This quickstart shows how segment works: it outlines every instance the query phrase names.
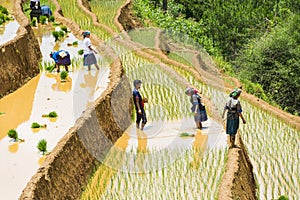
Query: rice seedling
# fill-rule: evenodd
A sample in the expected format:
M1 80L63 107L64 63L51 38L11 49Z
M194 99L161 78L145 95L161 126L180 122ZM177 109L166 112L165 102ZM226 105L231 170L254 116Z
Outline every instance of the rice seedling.
M81 49L78 51L78 55L83 55L84 51L85 50Z
M74 46L78 46L78 41L75 41L71 44Z
M40 19L41 24L46 24L48 19L46 16L41 16Z
M15 141L13 142L18 142L18 141L22 142L26 141L24 139L20 139L18 136L18 132L16 130L12 129L10 129L7 134L9 138L11 138Z
M58 31L54 31L53 30L52 35L55 39L55 42L59 40L60 34Z
M43 114L42 117L45 117L54 118L58 117L58 114L54 111L53 111L48 114Z
M39 141L37 145L38 150L44 155L47 153L47 141L44 139L43 139Z
M50 22L55 22L55 17L54 16L50 16L49 19Z
M67 71L64 71L60 72L60 77L62 82L65 81L68 76L68 72Z
M5 114L5 112L0 112L0 116Z
M65 33L68 33L69 32L67 27L65 26L60 26L61 30Z
M45 128L48 126L45 124L42 125L36 122L33 122L31 126L31 128L35 129L38 128Z

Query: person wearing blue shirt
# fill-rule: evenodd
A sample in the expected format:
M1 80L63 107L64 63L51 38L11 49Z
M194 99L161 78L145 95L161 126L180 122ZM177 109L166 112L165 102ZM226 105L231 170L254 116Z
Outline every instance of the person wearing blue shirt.
M55 66L57 70L58 74L60 71L60 66L64 66L66 71L68 72L68 66L71 64L70 55L68 52L69 51L62 50L58 50L60 51L52 52L51 51L50 56L55 62Z

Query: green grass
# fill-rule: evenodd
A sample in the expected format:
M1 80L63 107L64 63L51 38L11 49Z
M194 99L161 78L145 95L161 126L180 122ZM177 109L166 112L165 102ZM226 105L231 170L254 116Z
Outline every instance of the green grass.
M44 156L47 152L47 141L44 139L43 139L39 141L37 145L37 148Z
M113 29L114 32L119 32L117 28L114 23L114 19L117 13L117 10L127 1L125 0L105 0L107 1L99 0L92 0L94 1L90 1L90 7L91 5L92 12L96 14L99 20L99 22L108 26Z
M13 141L18 141L19 138L18 135L17 131L13 129L12 129L10 130L9 130L7 134L8 136L9 137L13 139L15 140Z
M66 80L66 79L68 76L68 72L66 71L62 71L61 73L60 71L60 76L61 80Z
M128 33L132 41L136 42L137 43L143 44L145 47L150 48L154 48L155 46L155 36L157 31L154 29L136 29L138 30L133 30L129 32Z
M165 150L159 152L160 155L164 155L164 160L167 164L163 167L146 173L134 173L123 171L115 171L115 169L107 168L101 172L111 175L103 177L97 174L96 179L92 178L90 183L82 195L81 199L122 199L138 197L141 199L215 199L217 194L219 183L224 172L224 164L227 159L227 153L222 150L215 150L205 153L190 149L185 152L177 159L173 161L172 152ZM118 162L123 163L134 162L132 166L136 165L140 167L145 163L154 163L158 166L162 164L160 160L156 157L151 157L151 155L144 154L136 155L120 155L112 153L110 156ZM131 156L136 157L135 161L130 160ZM103 164L98 170L103 170ZM105 182L106 188L101 188ZM102 194L98 192L100 187L102 191ZM124 160L120 160L117 158L124 158Z
M31 128L35 129L38 128L45 128L48 126L46 124L42 125L36 122L33 122L31 126Z
M99 38L104 40L109 38L110 36L111 35L104 30L102 30L96 27L92 24L92 19L86 15L85 15L83 11L79 9L78 5L76 0L71 0L67 1L63 0L58 0L59 4L60 4L63 11L65 17L70 19L77 23L83 31L84 30L90 30L92 34L93 33L96 34Z

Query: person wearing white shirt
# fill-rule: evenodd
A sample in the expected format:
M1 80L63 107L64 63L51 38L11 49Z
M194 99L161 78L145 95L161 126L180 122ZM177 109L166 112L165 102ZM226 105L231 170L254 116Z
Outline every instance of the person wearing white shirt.
M99 66L98 66L96 58L94 54L95 52L97 55L97 52L93 49L90 38L90 31L86 31L82 33L82 34L84 38L83 42L84 50L84 66L88 66L88 71L92 70L91 69L91 65L95 65L95 66L99 71Z

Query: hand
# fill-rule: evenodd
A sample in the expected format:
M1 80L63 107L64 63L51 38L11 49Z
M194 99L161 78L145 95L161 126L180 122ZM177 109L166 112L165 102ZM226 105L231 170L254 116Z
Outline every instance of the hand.
M140 110L138 110L138 114L142 114L142 111Z
M246 120L243 120L243 124L246 124Z
M196 112L194 112L194 116L197 116L199 114Z

